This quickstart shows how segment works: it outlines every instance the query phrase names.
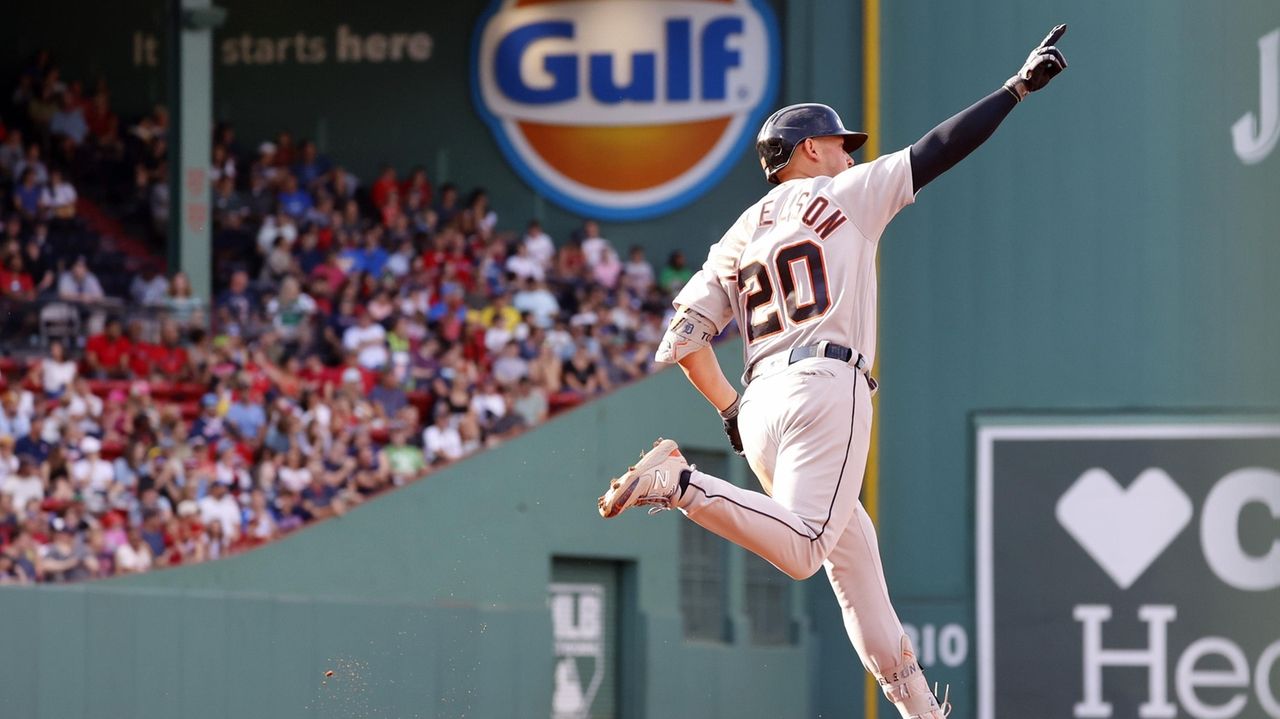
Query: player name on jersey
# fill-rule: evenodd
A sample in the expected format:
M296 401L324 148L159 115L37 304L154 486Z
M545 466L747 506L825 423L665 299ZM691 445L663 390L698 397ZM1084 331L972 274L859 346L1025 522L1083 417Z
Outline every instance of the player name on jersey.
M847 217L841 209L832 205L830 199L821 195L810 198L810 192L802 192L781 208L775 207L776 201L766 200L760 204L760 211L758 223L759 227L767 227L779 222L794 221L798 215L801 223L813 230L820 239L825 240L846 221Z

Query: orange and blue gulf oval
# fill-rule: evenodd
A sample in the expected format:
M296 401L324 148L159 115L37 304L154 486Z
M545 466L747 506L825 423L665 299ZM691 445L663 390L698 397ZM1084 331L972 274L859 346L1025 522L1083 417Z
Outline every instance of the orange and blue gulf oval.
M776 95L781 55L776 20L765 0L495 0L479 21L473 37L471 78L474 103L511 165L537 191L573 212L609 220L640 220L668 213L695 200L719 181L739 157Z

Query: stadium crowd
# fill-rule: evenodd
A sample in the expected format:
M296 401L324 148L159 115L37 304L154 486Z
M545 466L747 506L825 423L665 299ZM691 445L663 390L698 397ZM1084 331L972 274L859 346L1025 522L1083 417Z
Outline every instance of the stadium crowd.
M543 421L552 413L647 373L673 294L692 274L677 252L658 273L638 246L621 255L593 220L559 244L535 220L509 232L484 190L434 185L421 167L403 175L389 164L368 184L322 154L315 143L283 132L246 153L226 123L215 131L212 167L216 294L209 306L193 296L187 278L144 261L128 281L98 276L83 241L71 252L44 238L70 227L85 231L77 215L86 194L111 199L114 212L162 236L168 219L167 113L159 106L126 127L117 120L104 82L87 95L79 82L65 82L48 53L39 53L21 74L0 121L0 194L5 214L0 249L0 289L9 332L25 332L37 350L0 359L0 582L69 581L207 560L278 537L312 520L338 515L384 489L400 485ZM45 334L43 311L65 305L80 328L64 335Z

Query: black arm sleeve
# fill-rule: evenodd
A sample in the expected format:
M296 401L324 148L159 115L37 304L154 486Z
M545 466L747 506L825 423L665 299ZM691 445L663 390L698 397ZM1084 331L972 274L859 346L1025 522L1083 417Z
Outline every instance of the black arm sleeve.
M913 189L916 193L927 184L958 163L989 138L1002 121L1017 104L1017 99L1007 89L1001 88L948 119L929 132L911 146L910 157L913 181Z

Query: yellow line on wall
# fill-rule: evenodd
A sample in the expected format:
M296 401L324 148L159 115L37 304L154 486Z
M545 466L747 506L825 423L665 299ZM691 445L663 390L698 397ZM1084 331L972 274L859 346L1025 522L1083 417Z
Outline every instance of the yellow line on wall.
M881 58L880 31L880 0L863 0L863 116L864 130L870 136L864 146L864 160L873 160L879 155L880 141L880 62ZM873 421L869 451L863 486L863 501L871 521L878 526L879 520L879 442L878 421ZM869 673L865 675L864 694L864 719L877 719L880 691L876 681ZM873 412L878 415L878 403L873 399ZM877 366L880 345L877 336ZM877 282L879 279L879 265L877 256Z

